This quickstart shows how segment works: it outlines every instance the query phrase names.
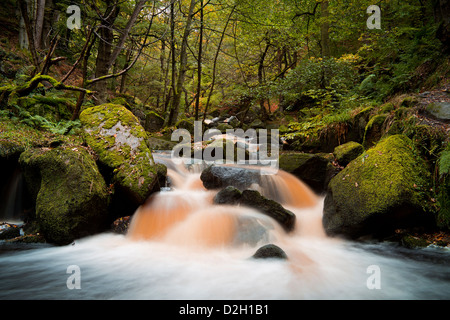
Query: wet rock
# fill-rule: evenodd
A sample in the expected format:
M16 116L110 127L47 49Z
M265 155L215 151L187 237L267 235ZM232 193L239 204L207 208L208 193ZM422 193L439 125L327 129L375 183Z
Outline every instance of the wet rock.
M241 200L242 194L240 190L232 186L229 186L224 189L218 192L214 198L214 203L217 204L225 204L232 205L239 204L240 200Z
M200 177L202 181L205 188L209 190L214 189L220 189L224 188L228 186L233 186L241 191L250 188L254 184L260 184L260 171L258 170L213 165L203 170Z
M431 242L425 239L409 235L405 235L401 240L401 243L404 247L412 249L423 248L424 248L431 244Z
M4 240L11 239L18 237L21 235L19 226L18 226L14 224L13 224L4 223L0 224L0 240Z
M276 221L288 232L292 231L295 227L296 215L282 206L282 205L275 201L262 196L257 190L245 190L242 192L238 189L232 186L229 186L218 192L214 198L214 204L233 205L239 205L253 208L261 213L270 217Z
M241 205L251 207L274 219L288 232L292 231L295 227L296 215L290 211L286 209L274 200L268 199L261 195L258 191L254 190L244 190L241 197L240 202Z
M288 258L285 252L279 247L273 244L268 244L258 249L252 257L256 259L266 259L270 258L281 259L288 259Z
M122 217L117 219L112 223L111 228L112 232L119 234L126 234L127 232L131 221L131 217L129 216L125 216L127 217Z

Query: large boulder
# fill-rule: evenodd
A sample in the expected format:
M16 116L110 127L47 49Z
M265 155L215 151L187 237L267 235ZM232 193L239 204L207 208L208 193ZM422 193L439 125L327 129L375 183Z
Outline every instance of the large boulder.
M317 193L324 193L330 180L336 173L336 169L332 164L329 157L319 154L314 154L294 152L289 152L280 154L279 161L279 167L280 169L292 174L301 180Z
M86 142L95 152L98 156L100 164L109 172L112 177L110 182L115 186L117 192L122 195L136 207L144 203L157 186L159 180L157 167L154 162L152 154L147 144L147 135L144 129L140 124L138 119L128 110L123 106L111 104L105 104L84 110L80 115L80 119L82 123ZM122 212L122 215L130 213Z
M105 181L100 173L92 156L83 147L60 147L55 149L47 148L30 149L22 153L19 160L26 183L35 202L35 216L40 230L48 242L62 245L67 244L78 238L97 233L103 229L107 220L108 194Z
M382 236L389 235L395 228L413 226L424 226L434 218L429 211L432 199L428 196L430 175L423 160L415 155L412 141L404 135L395 135L382 140L374 147L353 161L330 181L328 194L325 199L323 221L324 228L328 234L333 235L339 234L353 238L365 235Z

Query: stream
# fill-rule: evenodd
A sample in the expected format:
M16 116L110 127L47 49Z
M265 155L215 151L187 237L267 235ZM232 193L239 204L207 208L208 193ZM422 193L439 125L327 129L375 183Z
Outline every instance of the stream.
M212 300L246 300L399 299L447 299L450 295L450 252L448 248L432 247L410 250L391 243L355 242L326 236L321 224L323 199L315 195L299 180L283 171L267 177L266 183L255 187L267 197L277 199L297 216L295 230L288 234L271 218L253 209L238 206L216 205L211 202L216 192L203 189L200 178L200 170L173 164L163 155L155 155L155 161L167 164L171 185L156 194L134 214L128 235L105 233L77 240L71 245L57 247L46 244L14 244L0 243L0 300L41 299L87 299ZM284 250L289 259L255 259L251 257L259 247L269 243L275 244Z

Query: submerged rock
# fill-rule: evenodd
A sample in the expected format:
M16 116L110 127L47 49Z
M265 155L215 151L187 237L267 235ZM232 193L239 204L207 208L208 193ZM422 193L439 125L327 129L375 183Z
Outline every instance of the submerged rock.
M292 231L295 227L296 215L282 206L282 205L275 201L265 197L255 190L245 190L242 192L238 189L232 186L229 186L218 192L214 198L214 204L233 205L239 205L253 208L261 213L270 217L279 223L287 232Z
M214 203L217 204L225 204L232 205L239 204L242 196L242 194L240 190L232 186L229 186L224 189L218 192L214 198Z
M353 161L343 170L332 179L329 185L329 191L325 199L324 207L323 224L327 233L331 235L340 234L354 238L365 235L382 235L391 233L395 228L413 225L425 225L433 220L433 215L428 212L430 202L426 194L430 189L428 183L430 176L423 161L414 154L412 141L404 135L394 135L385 139Z
M256 259L265 259L269 258L282 259L288 259L288 258L285 252L279 247L273 244L268 244L258 249L252 257Z
M295 224L296 218L295 214L281 206L280 204L273 200L268 199L261 195L258 191L254 190L244 190L241 197L240 204L246 206L252 207L276 220L287 232L291 231L295 228Z
M82 147L66 148L61 147L55 149L45 148L31 149L22 153L19 160L27 186L35 203L35 216L40 230L47 241L56 244L67 244L78 238L93 234L103 230L107 218L108 196L105 180L100 173L92 156Z

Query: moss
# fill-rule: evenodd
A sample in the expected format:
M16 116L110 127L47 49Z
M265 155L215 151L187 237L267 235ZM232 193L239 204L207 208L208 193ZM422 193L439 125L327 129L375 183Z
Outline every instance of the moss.
M80 115L80 121L82 122L85 132L85 137L86 141L94 150L99 155L100 161L111 168L117 168L130 157L134 157L141 152L147 152L148 148L146 144L147 135L139 123L138 119L129 111L122 106L110 104L103 105L86 109Z
M409 108L414 107L418 102L418 100L416 96L406 96L400 103L400 107L404 107Z
M376 142L383 136L382 127L387 117L386 113L381 115L376 115L371 118L367 124L365 129L363 141L363 145L365 148L369 148L376 144Z
M333 154L340 165L345 166L364 152L364 147L360 144L356 142L351 141L351 142L346 143L335 148Z
M110 104L106 104L84 110L80 115L80 119L84 127L86 141L99 156L99 161L112 170L113 178L112 182L136 204L143 204L152 191L158 179L157 170L156 170L151 152L147 144L148 137L144 129L140 124L138 119L128 110L122 106Z
M440 209L438 215L438 226L443 228L450 229L450 145L441 153L438 162L438 167L439 181L438 194L437 198Z
M377 146L367 151L352 162L343 170L331 180L330 185L331 196L328 200L332 199L333 203L326 212L325 224L329 230L352 228L358 229L367 227L384 229L389 226L378 225L366 226L367 221L390 217L408 216L413 213L429 211L432 205L429 193L430 187L430 175L426 168L425 162L416 156L413 151L414 145L410 139L402 135L392 135L379 142Z
M24 172L25 179L35 197L36 207L36 216L39 226L47 241L59 244L67 244L77 238L91 234L100 230L106 218L108 198L105 181L99 172L94 160L88 152L81 147L52 149L51 148L31 149L21 154L19 161Z
M387 103L381 106L380 107L379 112L383 114L388 113L394 110L395 108L395 106L391 103Z
M401 243L404 247L412 249L420 248L424 248L431 244L428 240L417 237L412 236L410 235L406 235L401 239Z
M194 126L193 122L190 121L185 119L181 119L183 120L178 121L175 126L178 129L184 129L188 130L191 134L194 134Z

